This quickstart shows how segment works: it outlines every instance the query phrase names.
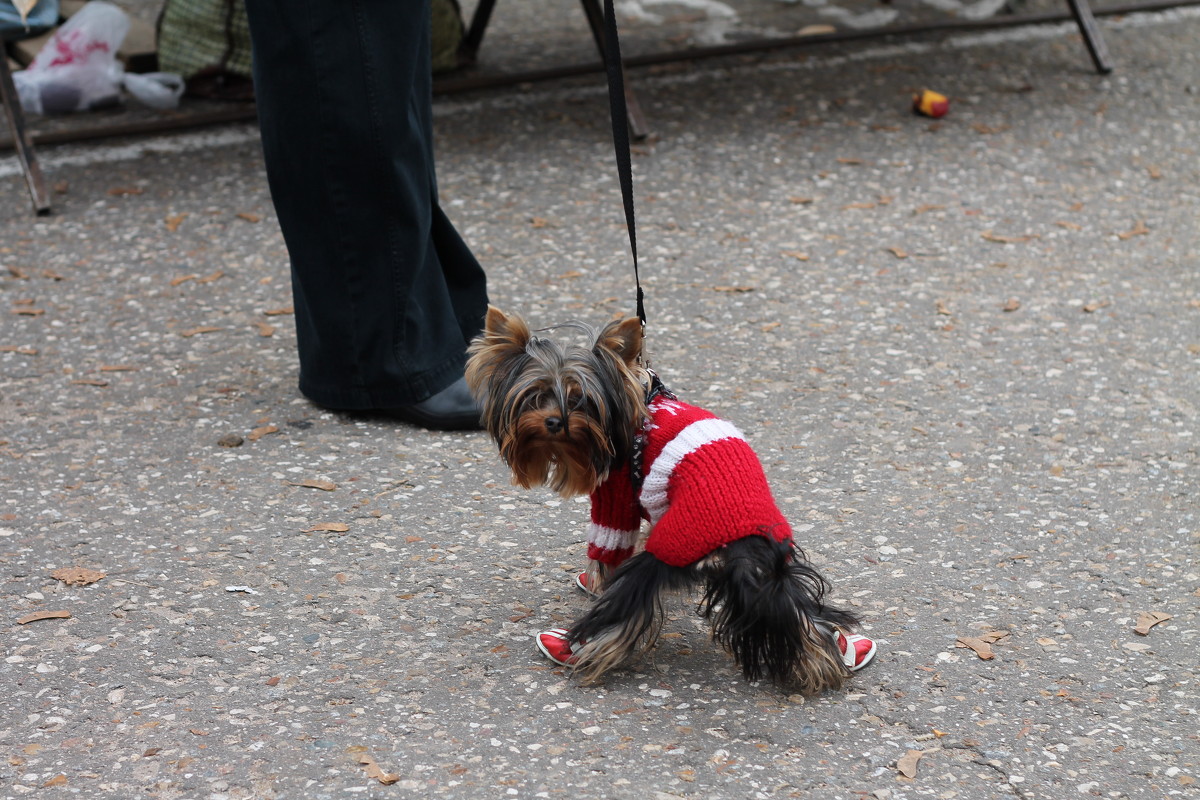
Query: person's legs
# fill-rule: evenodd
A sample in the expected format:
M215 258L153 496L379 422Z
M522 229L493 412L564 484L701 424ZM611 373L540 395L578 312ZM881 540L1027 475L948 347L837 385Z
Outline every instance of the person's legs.
M291 258L302 393L318 404L341 410L387 409L417 403L449 387L462 376L467 341L481 328L487 302L485 274L438 204L432 145L429 0L246 0L254 47L256 99L272 196Z

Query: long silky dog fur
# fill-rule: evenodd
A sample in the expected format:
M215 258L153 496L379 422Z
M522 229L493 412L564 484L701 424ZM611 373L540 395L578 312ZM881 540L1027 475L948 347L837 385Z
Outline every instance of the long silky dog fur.
M620 566L588 613L574 624L567 634L579 659L574 669L585 680L594 680L606 672L637 657L656 642L665 616L664 598L671 593L703 584L704 592L699 612L711 622L713 638L730 654L748 681L766 678L780 686L808 694L840 687L850 674L829 634L833 627L855 627L859 621L852 613L823 603L828 584L792 542L777 542L768 535L754 535L732 542L695 565L672 567L643 551Z

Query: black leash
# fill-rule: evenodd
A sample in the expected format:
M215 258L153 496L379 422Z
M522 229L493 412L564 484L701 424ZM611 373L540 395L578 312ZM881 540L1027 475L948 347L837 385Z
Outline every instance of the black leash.
M622 63L613 0L605 0L604 9L605 22L604 41L604 57L608 79L608 87L615 153L635 276L637 315L644 329L646 325L646 317L644 305L644 293L640 284L637 253L628 116L625 94Z

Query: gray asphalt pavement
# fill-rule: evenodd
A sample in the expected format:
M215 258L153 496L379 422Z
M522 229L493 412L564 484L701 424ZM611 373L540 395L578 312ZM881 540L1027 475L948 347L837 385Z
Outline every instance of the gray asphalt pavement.
M1180 11L1102 21L1117 72L1096 76L1071 25L806 50L640 70L630 74L656 134L634 154L651 361L675 392L734 421L752 441L802 545L881 644L878 659L842 692L805 699L741 680L682 598L656 651L633 668L587 688L537 655L531 637L586 608L570 577L583 564L587 504L515 488L483 433L449 434L323 412L299 396L287 266L253 125L42 149L57 213L35 219L11 154L0 168L0 798L786 798L1130 798L1197 797L1200 766L1198 445L1200 372L1200 13ZM437 100L439 167L444 204L489 269L494 302L541 324L576 318L596 323L632 309L632 281L599 77ZM951 113L938 122L910 113L911 94L925 86L950 96ZM61 581L65 567L104 573L88 586Z

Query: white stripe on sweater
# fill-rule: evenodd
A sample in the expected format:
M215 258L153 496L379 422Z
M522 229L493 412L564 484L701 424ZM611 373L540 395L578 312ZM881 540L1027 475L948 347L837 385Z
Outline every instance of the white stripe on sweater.
M624 531L611 528L592 522L588 534L588 543L606 550L616 551L620 550L631 549L636 545L640 529L629 531Z
M651 525L656 525L669 506L667 491L669 481L679 463L688 455L711 443L727 439L745 439L740 431L728 421L716 418L709 418L692 423L679 432L663 449L646 474L640 494L640 501L650 518Z

